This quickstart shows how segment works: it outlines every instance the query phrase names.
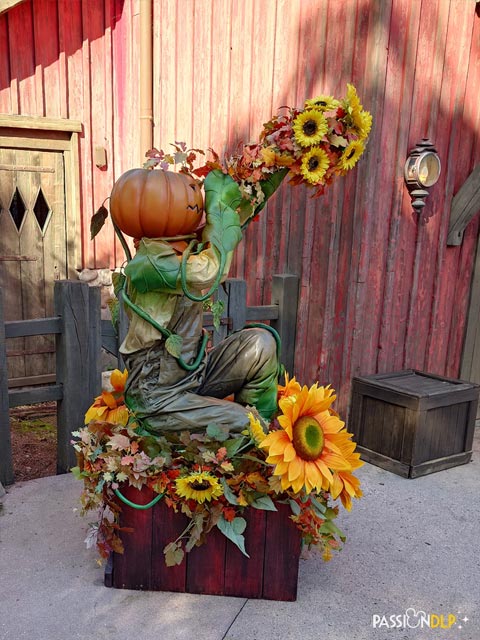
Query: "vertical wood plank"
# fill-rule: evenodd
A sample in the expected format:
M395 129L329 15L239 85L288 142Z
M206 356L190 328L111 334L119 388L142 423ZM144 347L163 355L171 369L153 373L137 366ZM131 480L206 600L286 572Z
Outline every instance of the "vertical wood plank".
M412 216L409 206L404 206L404 189L397 188L397 181L407 156L408 136L417 44L420 3L393 2L390 29L389 52L387 66L384 114L382 124L382 155L391 159L380 163L379 181L383 185L380 209L377 213L385 223L372 227L369 263L366 273L368 295L365 310L375 305L375 299L382 299L382 310L380 314L365 313L362 353L359 357L361 370L367 372L376 366L379 371L402 369L404 337L406 332L406 316L413 263L413 239L417 222ZM402 272L403 278L396 278L394 274Z
M24 2L10 10L8 14L9 50L9 57L11 84L11 113L32 115L39 113L38 97L36 93L33 25L32 6L31 2Z
M6 353L6 346L4 320L3 305L3 292L0 286L0 483L4 485L12 484L14 480L11 441L8 390L8 373Z
M23 318L28 319L46 317L46 288L53 285L53 274L47 274L51 277L46 278L44 259L44 239L43 234L35 214L37 207L37 201L41 187L41 172L25 172L19 171L15 173L18 186L24 195L27 208L24 221L19 233L21 254L30 256L35 259L21 262L22 314ZM25 376L31 376L54 372L53 359L49 354L39 353L35 356L25 355ZM43 152L37 151L17 150L16 155L16 164L21 165L41 166ZM41 351L53 347L53 343L50 337L42 336L25 337L25 349L31 351ZM47 190L44 196L48 202L52 200L53 194Z
M216 526L209 533L206 542L200 547L194 547L187 555L187 572L186 591L192 593L200 593L218 595L224 595L224 589L225 560L226 546L226 538Z
M277 504L278 512L267 512L266 537L264 568L264 575L263 598L267 599L292 601L296 599L297 592L298 570L301 542L300 532L290 518L291 513L289 505Z
M152 509L138 510L121 503L121 511L120 521L121 527L132 528L134 532L121 532L121 537L124 547L124 554L113 554L113 570L112 583L115 588L121 588L147 590L151 588L152 546ZM121 487L122 495L135 504L144 505L151 501L155 494L151 489L143 487L141 491L129 486Z
M261 598L264 580L269 580L269 575L264 576L264 558L266 542L265 538L266 530L266 512L252 508L248 508L243 515L247 522L247 527L244 534L245 538L245 547L250 558L245 557L238 548L228 541L226 554L224 595L249 598Z
M186 573L187 561L186 557L181 564L173 567L167 567L165 563L165 557L163 551L166 545L174 541L179 537L186 527L188 523L188 519L183 515L175 512L165 504L163 500L153 506L152 537L152 561L151 588L154 590L186 592Z
M449 217L449 211L443 204L443 198L451 202L453 191L456 159L464 134L464 127L462 117L466 86L469 50L467 47L459 49L458 42L470 42L473 28L473 21L478 19L468 4L451 2L448 17L448 31L445 47L445 68L448 72L444 74L441 91L442 109L436 122L439 141L439 154L446 159L446 170L441 176L435 192L432 196L434 202L438 202L439 223L438 246L433 287L432 317L427 345L428 353L426 360L427 368L430 372L444 374L446 366L447 342L443 336L449 334L452 310L456 296L456 278L447 276L447 274L456 274L459 251L457 247L446 247Z
M11 104L11 83L9 63L9 43L8 22L7 15L5 14L0 15L0 113L12 113Z
M228 300L227 315L231 320L232 324L229 331L237 331L243 329L246 324L246 302L247 286L245 280L231 278L226 281L227 287L227 294Z
M347 258L351 263L347 295L350 301L346 310L344 346L342 360L342 376L348 380L351 376L371 371L374 365L370 362L365 372L361 358L363 335L363 325L369 314L367 297L369 256L374 220L385 219L385 212L379 212L379 201L375 194L380 167L373 149L382 147L382 123L385 112L389 105L386 100L386 82L389 51L389 36L393 4L391 0L362 8L360 24L363 28L359 35L359 40L365 43L364 55L366 61L363 74L357 72L364 88L363 105L373 114L373 125L366 154L356 170L351 255ZM339 402L337 411L342 411L343 403Z
M57 472L66 473L75 463L75 456L71 442L71 432L83 426L85 413L92 402L90 378L90 367L95 365L94 356L90 351L92 343L90 335L89 288L87 284L77 281L63 281L55 283L54 297L55 305L55 313L61 317L62 325L62 333L56 335L56 361L57 381L63 385L63 399L57 403Z
M102 384L101 347L101 287L89 287L88 292L88 319L89 323L88 336L89 343L88 346L88 368L89 366L88 378L89 396L92 402L95 397L101 394Z
M58 21L58 9L57 2L44 2L40 0L33 0L34 51L37 81L36 85L39 109L36 114L51 117L61 117L62 113L60 96L61 86L58 80L60 71Z
M0 256L20 256L20 243L18 230L9 211L16 188L15 173L11 171L0 171L0 205L1 213ZM0 261L0 283L3 288L4 310L5 320L16 320L23 319L22 302L21 271L21 261L12 260ZM8 376L12 378L25 376L25 359L21 356L8 356ZM16 151L11 149L0 149L0 162L14 165L16 161ZM19 352L25 348L25 338L16 338L7 340L7 351Z
M272 296L271 300L272 304L278 304L279 308L279 315L278 320L274 320L271 324L278 332L280 336L282 344L281 349L281 360L290 376L294 375L294 367L296 343L297 308L298 298L299 278L294 275L285 274L273 276L272 285Z

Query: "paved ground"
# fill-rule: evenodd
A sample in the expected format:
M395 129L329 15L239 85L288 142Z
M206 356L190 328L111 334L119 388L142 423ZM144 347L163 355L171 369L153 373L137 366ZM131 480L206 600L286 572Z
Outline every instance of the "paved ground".
M287 603L171 593L123 591L103 587L103 570L96 564L96 552L86 550L83 543L87 521L77 514L80 484L70 476L60 476L20 483L9 488L0 515L0 640L100 640L114 638L121 640L297 640L480 640L480 531L479 522L480 432L477 428L474 459L470 464L409 481L368 464L360 470L365 495L349 514L341 515L341 524L349 537L345 549L326 565L317 557L301 560L298 601ZM449 629L414 626L420 619L409 618L409 625L398 628L372 627L373 616L402 616L411 608L440 616L456 615L458 621ZM434 624L442 620L432 617Z

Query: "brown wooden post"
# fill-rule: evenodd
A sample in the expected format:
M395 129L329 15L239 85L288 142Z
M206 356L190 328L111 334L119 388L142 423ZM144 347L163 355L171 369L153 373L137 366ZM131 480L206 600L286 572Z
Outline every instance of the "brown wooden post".
M125 307L121 298L120 298L119 302L118 313L118 322L117 331L118 335L117 352L118 367L122 372L125 368L125 363L119 349L123 342L128 332L129 324L129 319L126 312Z
M272 304L278 304L279 308L278 320L273 320L271 324L278 332L281 338L282 343L281 360L284 365L286 370L290 375L294 375L295 346L297 311L299 280L298 276L290 274L284 274L280 275L274 275L272 279L272 296L271 300Z
M214 300L223 302L224 306L223 311L221 315L221 321L228 317L228 295L223 285L220 285L214 297ZM219 343L226 338L229 332L229 326L222 321L219 328L214 330L212 334L212 344L215 346L219 344Z
M91 288L84 282L67 280L56 282L54 291L55 313L61 317L62 333L56 335L56 361L57 381L63 385L63 399L57 403L57 473L66 473L76 462L73 448L71 444L71 432L83 427L85 412L93 401L93 396L100 388L100 375L98 364L100 355L98 345L101 345L100 296L99 288Z
M90 405L94 398L101 394L102 386L102 379L101 350L102 346L101 327L101 287L89 287L89 359L88 363L89 367L89 392L91 400Z
M247 311L246 298L247 285L245 280L237 278L232 278L227 280L228 310L228 316L231 320L231 331L237 331L244 328L246 324L246 315Z
M6 345L4 319L3 308L3 297L1 287L0 290L0 484L8 485L14 482L10 428L8 386L8 373L6 351Z

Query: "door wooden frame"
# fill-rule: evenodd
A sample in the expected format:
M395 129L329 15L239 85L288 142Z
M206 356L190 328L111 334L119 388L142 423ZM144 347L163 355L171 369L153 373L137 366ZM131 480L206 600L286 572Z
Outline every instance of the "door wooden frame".
M65 187L66 243L67 273L69 278L76 278L76 269L81 268L80 244L78 240L81 221L80 204L79 142L78 136L82 131L82 123L76 120L13 115L0 115L0 146L9 148L20 149L52 151L61 151L64 157Z

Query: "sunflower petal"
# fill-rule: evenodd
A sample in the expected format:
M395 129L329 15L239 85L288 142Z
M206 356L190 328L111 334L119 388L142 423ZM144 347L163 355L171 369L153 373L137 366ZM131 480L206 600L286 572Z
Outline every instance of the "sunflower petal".
M331 495L334 500L339 496L344 486L342 481L338 473L334 473L333 478L333 482L331 485L331 490L330 488Z
M124 369L123 374L120 370L116 369L111 373L110 382L113 388L117 391L122 391L124 390L128 375L127 369Z
M297 457L297 453L292 443L290 441L285 448L283 453L283 457L285 462L290 462L296 458Z
M304 462L301 458L297 457L289 463L288 474L288 478L291 482L301 476L302 478L302 484L303 486L304 468Z

